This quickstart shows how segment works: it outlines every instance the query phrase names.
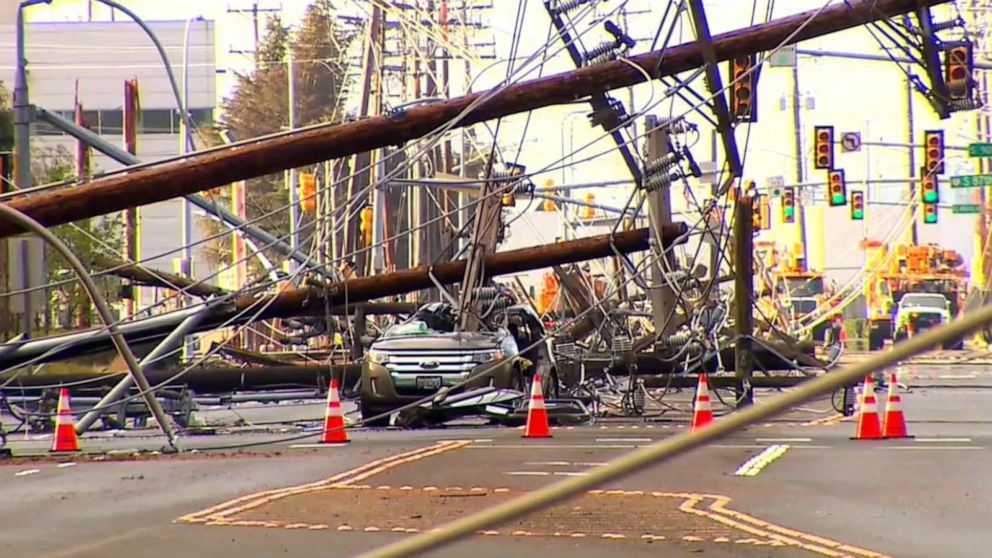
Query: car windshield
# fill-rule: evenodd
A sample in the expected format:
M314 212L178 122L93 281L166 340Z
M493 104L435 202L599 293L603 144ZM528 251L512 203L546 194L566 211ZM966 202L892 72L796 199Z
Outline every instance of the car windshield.
M412 320L389 327L383 334L383 338L392 338L412 336L426 336L442 334L446 332L430 328L424 321L418 320Z
M927 308L946 309L947 299L942 295L907 295L902 298L901 306L908 308Z
M805 314L813 312L816 308L818 304L816 299L792 299L791 302L794 314Z

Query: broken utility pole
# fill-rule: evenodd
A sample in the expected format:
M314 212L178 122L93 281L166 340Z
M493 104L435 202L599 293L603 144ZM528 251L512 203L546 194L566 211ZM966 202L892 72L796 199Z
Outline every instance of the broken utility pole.
M455 284L463 279L466 267L465 259L368 277L362 277L330 284L323 288L309 288L284 291L278 294L243 296L228 304L218 304L193 331L211 330L222 324L231 325L272 318L285 318L309 315L324 316L328 307L346 306L345 312L354 311L354 304L434 287L434 280L442 284ZM552 266L611 256L617 252L624 253L646 250L649 245L649 233L646 228L610 234L486 255L484 262L484 277L511 274ZM33 358L39 363L75 357L111 349L109 338L104 332L87 330L81 332L33 340L0 344L0 368L15 367ZM120 330L129 343L152 343L167 335L188 316L200 308L193 307L120 325ZM661 227L662 245L667 247L684 241L687 227L682 223Z
M735 353L736 399L738 407L753 404L752 376L754 363L752 351L754 287L753 260L753 234L754 230L752 198L752 192L742 192L738 191L735 202L734 225L735 306Z
M12 200L9 204L48 227L186 195L246 179L406 142L427 135L455 119L455 128L553 105L567 103L610 90L629 86L646 81L642 71L657 79L697 68L706 62L698 41L618 61L604 62L568 72L440 102L411 107L386 115L372 117L338 125L325 124L212 149L185 158L148 166L134 172L96 180L85 186L39 193ZM816 12L804 12L745 29L725 33L712 38L715 57L719 61L770 50L788 41L794 43L910 12L920 7L946 3L951 0L861 0L830 6L814 17ZM22 231L17 225L5 221L0 224L0 239Z

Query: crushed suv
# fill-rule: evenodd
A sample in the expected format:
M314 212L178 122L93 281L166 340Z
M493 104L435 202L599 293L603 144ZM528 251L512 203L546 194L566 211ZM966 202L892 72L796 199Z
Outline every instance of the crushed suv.
M557 395L558 380L550 344L538 315L527 306L511 306L499 312L499 316L487 331L469 332L456 331L457 319L449 304L433 303L423 306L410 318L389 328L371 344L363 363L360 393L362 417L370 427L388 425L388 416L380 417L399 407L435 394L444 389L450 389L452 393L488 386L525 392L534 374L540 370L545 394L549 396ZM375 421L366 420L379 416Z

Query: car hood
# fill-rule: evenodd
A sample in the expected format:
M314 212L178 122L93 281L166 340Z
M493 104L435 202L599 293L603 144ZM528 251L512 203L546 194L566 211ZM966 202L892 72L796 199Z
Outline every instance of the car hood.
M471 333L453 333L438 335L420 335L381 339L374 342L370 348L374 350L421 350L425 351L434 350L477 350L494 349L499 346L499 337L494 335Z

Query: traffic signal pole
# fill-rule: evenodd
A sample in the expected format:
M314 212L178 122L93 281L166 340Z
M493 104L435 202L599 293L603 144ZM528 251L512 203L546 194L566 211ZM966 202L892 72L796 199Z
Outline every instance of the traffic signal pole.
M913 108L914 104L913 100L914 88L912 82L907 78L906 82L907 84L906 96L907 102L907 143L909 146L907 149L907 159L909 174L910 177L915 177L919 171L916 163L914 143L915 139L914 113ZM913 218L910 223L909 232L911 245L916 245L918 241L917 219ZM909 197L911 200L917 189L917 180L911 180L909 184Z
M793 83L793 116L795 132L796 183L801 184L805 181L803 160L802 137L801 108L801 100L799 84L798 57L797 55L792 71ZM809 268L806 228L805 209L802 199L801 189L798 189L793 203L796 210L796 226L799 232L805 271Z
M49 191L11 200L10 204L48 227L157 202L221 186L237 181L412 141L449 124L454 129L501 117L574 101L597 93L645 82L644 72L655 78L673 75L700 67L704 62L702 45L693 42L616 61L586 66L577 70L510 85L497 90L487 90L441 102L410 107L396 113L375 116L341 124L323 124L206 150L182 159L171 160L128 173L92 181L88 185ZM920 5L942 5L950 0L864 0L833 5L821 11L800 13L759 25L714 36L712 45L718 62L774 49L784 43L799 42L912 11ZM4 222L0 224L0 237L8 237L23 230L16 223Z

